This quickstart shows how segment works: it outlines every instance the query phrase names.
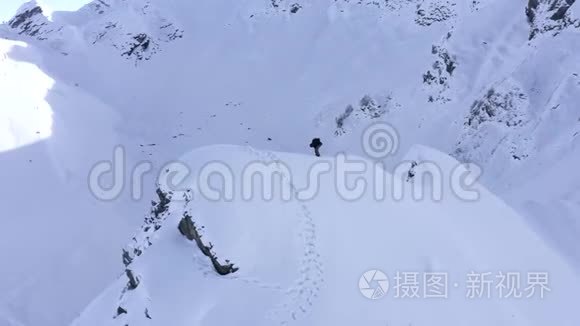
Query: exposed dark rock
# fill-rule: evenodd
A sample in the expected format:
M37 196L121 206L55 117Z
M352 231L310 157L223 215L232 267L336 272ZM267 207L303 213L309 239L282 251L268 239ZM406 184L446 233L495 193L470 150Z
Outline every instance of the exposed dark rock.
M569 27L580 27L580 20L570 17L569 10L576 0L528 0L528 4L525 10L526 16L531 29L529 39L531 40L540 34L550 32L555 36L563 30Z
M138 278L134 276L132 270L128 269L125 270L126 275L129 280L127 285L127 289L129 290L133 290L137 288L140 282Z
M111 5L106 2L103 0L95 0L97 1L93 1L87 5L95 12L100 15L104 14L105 12L111 8Z
M568 11L571 6L575 1L576 0L567 0L565 4L556 9L555 10L554 14L550 17L550 19L555 20L560 20L564 19Z
M203 242L195 224L193 221L191 216L184 212L184 216L180 222L178 228L181 234L191 241L195 241L199 249L204 255L210 259L215 270L218 274L223 275L227 275L235 272L239 269L227 261L225 265L220 264L216 255L212 252L213 246L211 243L207 247Z
M196 238L200 238L194 223L191 219L191 217L187 215L185 215L183 219L179 222L178 229L182 235L186 237L187 239L191 241L195 241Z
M523 121L516 109L516 100L522 100L526 97L523 93L516 91L511 91L507 93L501 93L492 88L490 88L482 100L478 100L473 103L468 117L466 123L469 126L476 127L482 123L488 121L496 121L504 124L508 127L517 126L523 123Z
M346 121L352 119L359 120L363 119L368 120L378 119L385 115L392 108L401 106L397 103L393 103L391 95L381 95L375 96L365 95L359 100L358 105L347 105L344 111L339 116L335 118L336 129L333 133L337 136L344 135L347 131Z
M489 89L481 98L473 103L465 120L464 130L457 143L452 155L460 161L465 162L474 162L482 165L494 157L510 158L518 161L528 158L532 147L533 137L530 133L530 117L528 112L530 103L528 97L517 83L512 80L508 80L494 88Z
M41 7L37 6L33 8L25 11L17 15L7 23L12 28L17 28L23 24L26 23L30 23L30 20L33 16L38 15L42 15L43 11Z
M379 118L385 113L382 109L371 96L367 95L360 99L359 106L360 111L367 115L369 118L374 119Z
M183 37L184 31L173 23L161 15L159 10L150 10L151 4L147 3L142 9L143 21L148 28L146 33L142 30L129 29L123 22L109 21L103 22L100 29L97 30L92 34L93 44L104 43L111 46L120 51L121 56L134 61L137 66L139 62L150 60L156 53L161 52L161 43L168 43ZM98 14L105 14L111 9L111 5L104 1L98 0L93 2L88 6ZM114 14L107 17L113 18Z
M455 57L449 54L448 50L440 46L433 45L431 53L438 57L432 65L432 69L423 74L423 83L430 86L436 94L429 94L429 102L439 101L440 102L447 102L450 100L442 95L449 87L449 80L453 75L454 72L457 68L457 61Z
M157 188L156 193L158 197L158 202L152 201L153 207L151 212L152 216L156 219L158 219L165 213L166 213L169 207L170 201L171 203L171 198L169 193L165 192L159 188Z
M453 9L454 4L450 3L447 1L443 1L440 3L429 3L424 8L423 4L419 5L419 6L416 12L417 17L416 17L415 21L418 25L425 26L429 26L435 23L443 22L448 20L456 15Z
M133 259L130 255L129 252L123 249L122 260L123 258L123 264L126 266L130 265L132 263Z
M37 6L20 12L8 22L8 26L17 31L21 35L26 35L41 40L46 40L48 35L53 31L47 18L43 16L43 11L41 7Z
M136 247L133 251L134 255L136 256L140 256L142 254L142 250L141 250L137 248Z
M162 224L168 214L169 207L171 200L172 192L165 192L158 187L156 190L158 201L151 201L152 206L150 216L145 218L141 233L137 236L133 237L134 244L131 245L128 250L123 249L123 254L122 256L124 265L128 266L133 262L134 258L140 256L146 248L152 245L151 239L153 233L158 231L162 226Z
M295 3L290 6L290 12L294 14L298 12L302 7L300 4L296 3Z
M127 314L128 313L127 310L120 306L117 309L116 317L117 317L123 314Z
M535 12L538 8L539 4L539 0L529 0L528 3L528 5L525 10L528 21L530 24L534 22L535 16Z
M134 55L138 60L144 60L142 59L148 60L149 58L144 53L148 51L151 47L155 48L157 44L153 42L147 34L142 33L133 37L134 42L129 45L129 49L121 55L130 57Z
M345 110L340 116L335 119L336 123L336 127L337 129L335 132L336 136L341 135L345 132L344 127L344 123L347 118L349 118L352 113L353 113L354 109L352 105L348 105Z
M416 161L412 161L411 164L411 166L407 174L407 176L406 181L408 182L412 180L416 174L415 169L416 168L418 164Z

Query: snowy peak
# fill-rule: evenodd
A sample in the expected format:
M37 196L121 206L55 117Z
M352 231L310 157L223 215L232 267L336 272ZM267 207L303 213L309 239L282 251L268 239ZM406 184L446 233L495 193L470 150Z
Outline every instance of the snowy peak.
M40 41L49 40L50 44L58 43L59 48L70 46L75 41L76 35L82 35L84 46L100 46L108 49L112 48L122 57L135 62L150 60L154 55L162 50L164 43L168 43L183 37L183 29L162 10L144 0L128 2L124 0L95 0L83 7L79 11L56 15L55 21L51 21L44 15L43 10L34 0L22 6L15 17L7 23L8 29L27 40L31 38ZM70 37L65 36L68 31ZM79 48L78 44L72 47Z
M44 14L42 8L38 5L36 1L30 1L20 7L15 16L7 23L10 28L20 35L23 35L41 40L45 40L54 29L51 23Z
M64 34L82 35L83 41L88 47L97 46L114 51L120 56L135 63L150 60L170 43L183 37L186 30L175 17L175 11L190 10L193 6L179 3L169 5L161 1L141 0L132 1L120 0L94 0L81 8L78 12L60 13L49 19L37 3L32 1L22 6L15 17L8 22L7 27L18 35L24 36L26 41L31 38L41 41L50 39L59 44L57 48L67 48L66 42L71 42L70 37ZM465 3L447 0L409 1L352 1L348 0L330 1L322 3L303 0L290 1L286 0L270 0L253 3L254 12L248 16L255 18L263 13L267 16L271 13L302 14L306 11L310 11L316 6L331 7L343 14L347 14L352 9L366 8L380 15L391 15L401 17L411 17L415 24L425 27L443 24L452 25L456 19L469 12Z
M96 18L86 26L89 44L113 48L121 56L137 63L143 60L148 62L154 55L162 50L163 44L172 42L183 37L184 31L174 19L168 17L168 13L154 5L150 1L120 2L111 4L104 1L94 1L85 8L98 14Z

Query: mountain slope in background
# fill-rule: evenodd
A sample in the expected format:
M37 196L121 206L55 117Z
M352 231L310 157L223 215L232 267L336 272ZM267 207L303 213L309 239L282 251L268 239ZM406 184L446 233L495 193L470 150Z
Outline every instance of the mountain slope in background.
M0 281L0 325L66 325L123 270L118 253L141 223L147 199L154 195L154 172L146 176L143 201L132 201L129 187L113 202L97 201L87 189L87 174L95 163L112 158L114 146L123 145L126 167L147 159L156 170L194 148L220 143L257 147L269 151L311 155L308 145L314 136L323 139L322 154L329 156L339 152L365 156L360 138L366 126L377 121L388 121L400 133L399 151L384 162L392 169L414 144L426 144L459 160L478 163L484 171L481 183L524 217L523 234L530 228L542 241L524 235L525 242L548 252L545 263L555 261L554 272L570 273L552 249L577 273L580 269L579 233L580 175L576 170L579 155L580 112L577 105L580 94L580 69L577 58L580 42L577 4L573 0L479 1L426 0L422 1L308 1L258 0L228 1L102 0L91 2L76 12L55 12L48 15L34 2L26 3L9 23L0 26L0 176L10 187L0 189L5 208L7 234L1 240L0 260L10 267ZM172 243L176 225L168 225L158 247L191 252L185 243ZM110 308L118 304L116 300L97 303L81 319L100 309L112 319ZM145 267L142 272L153 275L161 283L166 276ZM157 263L156 253L148 253L142 264ZM253 265L255 257L240 257L235 263ZM256 322L261 308L255 308L245 316ZM483 226L502 229L491 216ZM211 313L200 312L204 322L216 321ZM211 228L219 236L225 234L227 225ZM329 308L343 303L320 299ZM324 308L309 321L320 322ZM445 232L452 235L466 230L458 227ZM118 283L105 295L117 295ZM491 252L505 249L498 245L485 249ZM207 286L224 286L218 278ZM496 212L519 218L502 208ZM279 242L280 250L296 250ZM289 285L283 274L276 282ZM330 240L319 245L339 245ZM460 266L457 260L448 268Z

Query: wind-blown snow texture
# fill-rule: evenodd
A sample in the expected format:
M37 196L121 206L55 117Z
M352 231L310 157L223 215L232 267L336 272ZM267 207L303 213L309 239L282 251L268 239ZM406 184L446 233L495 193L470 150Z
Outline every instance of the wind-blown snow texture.
M580 318L573 304L580 268L580 175L577 171L580 136L580 24L575 0L412 0L358 1L336 0L247 0L233 1L135 0L98 0L74 12L54 12L49 18L35 2L27 3L0 30L0 173L4 231L0 241L0 259L4 267L0 281L0 326L72 325L212 325L240 320L241 324L287 324L468 325L578 325ZM323 139L322 156L343 152L364 156L360 141L362 130L374 121L387 121L397 128L401 141L399 152L384 162L391 168L419 143L439 151L420 149L421 155L448 167L452 159L479 163L485 171L481 182L489 191L480 202L468 204L446 197L443 203L373 203L369 198L351 206L334 198L331 191L322 192L312 203L241 202L219 205L193 200L185 207L171 205L171 215L161 222L154 241L131 264L141 283L134 292L121 293L127 281L119 254L141 224L149 201L131 201L127 186L122 196L113 202L98 201L87 190L87 174L93 164L112 158L114 145L124 145L127 167L147 159L157 168L198 147L215 144L251 145L255 150L209 148L184 157L194 166L221 157L236 167L250 159L281 155L299 173L311 162L308 144L314 136ZM446 302L365 301L356 288L359 275L371 268L428 270L440 268L459 275L466 269L549 269L554 288L546 302L465 302L461 296ZM213 274L208 260L176 230L184 210L189 210L196 223L206 227L218 257L228 258L241 269L225 278ZM146 179L145 198L154 198L154 180ZM113 319L120 305L128 311Z
M172 200L159 230L134 237L140 242L149 244L142 253L137 253L128 267L141 281L135 290L127 289L127 277L122 277L110 287L72 324L76 326L111 325L216 325L235 323L246 325L324 324L465 325L539 325L551 322L565 324L570 322L576 313L564 310L579 289L574 271L556 254L544 245L543 240L525 225L525 221L497 198L480 186L481 199L471 205L451 197L441 204L435 201L417 202L376 201L371 193L356 202L343 201L335 192L333 173L322 177L318 196L311 202L273 200L267 203L261 199L218 204L201 196L194 179L185 182L193 186L186 201ZM553 278L554 295L541 300L505 301L497 298L477 303L465 297L463 289L452 290L448 300L407 300L394 298L377 303L369 301L358 293L357 280L371 266L395 275L398 270L427 272L446 270L450 278L462 283L471 269L524 271L537 269L549 271ZM216 146L193 151L182 158L195 172L204 166L199 157L228 163L236 175L241 175L247 165L256 160L268 163L280 161L291 167L292 177L284 174L282 187L294 191L305 188L309 167L317 161L305 156L256 151L242 147ZM208 260L175 229L180 220L186 214L203 227L203 238L214 245L215 254L230 260L241 268L238 272L225 276L218 276ZM409 158L435 161L448 174L457 163L444 154L418 146L409 154ZM374 175L369 171L364 178L371 181ZM444 192L452 191L446 184Z

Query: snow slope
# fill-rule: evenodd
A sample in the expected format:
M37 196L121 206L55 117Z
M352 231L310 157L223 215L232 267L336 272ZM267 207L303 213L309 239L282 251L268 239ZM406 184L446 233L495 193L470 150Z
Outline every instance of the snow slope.
M279 195L267 202L258 195L248 201L238 199L232 202L208 200L198 188L196 179L206 162L225 162L240 177L248 165L257 160L266 164L278 162L289 167L290 175L286 174L274 189L288 188L293 192L305 188L309 169L318 161L310 156L257 151L247 147L214 146L192 151L180 160L192 167L191 177L183 189L192 189L189 201L180 201L176 192L159 230L146 238L152 244L128 266L141 281L136 290L127 289L127 278L123 276L94 301L72 326L111 325L214 325L234 323L249 325L295 324L300 325L491 325L575 325L580 318L572 303L579 288L576 275L559 254L548 248L540 237L528 228L524 219L479 184L474 187L480 194L480 200L468 204L450 195L442 202L427 200L417 202L408 197L401 201L376 201L370 192L355 202L342 200L335 188L337 167L321 177L318 195L311 201L284 201ZM379 269L394 277L397 271L413 271L419 273L446 272L450 282L449 299L412 299L396 298L394 286L384 300L371 301L363 297L357 288L360 275L371 269ZM518 299L493 298L473 299L466 297L467 275L471 272L513 272L545 271L551 274L551 291L544 298ZM177 226L185 213L190 214L197 225L202 227L204 242L212 243L217 254L234 262L240 271L226 276L219 276L197 247L180 235ZM442 153L419 146L411 154L436 162L448 174L458 163ZM374 181L374 173L365 173L363 179L370 183ZM242 186L236 186L235 197L241 198ZM445 184L444 193L451 193L451 185ZM117 315L119 306L126 312Z
M388 121L399 132L399 151L385 161L388 171L395 167L414 144L424 144L463 161L473 161L483 168L482 184L523 216L522 233L529 228L538 235L544 251L556 250L576 272L580 271L579 221L580 201L578 164L580 73L577 57L580 45L577 2L569 0L512 1L482 0L472 2L445 0L334 1L282 0L200 1L166 0L95 0L76 12L55 12L48 16L34 1L24 5L12 21L0 26L0 178L9 186L1 189L6 234L0 241L0 259L8 268L0 279L0 325L66 325L122 271L118 253L140 223L153 195L155 172L146 175L141 200L133 201L127 184L119 198L108 203L96 199L87 189L87 177L92 165L112 158L115 145L124 146L127 168L145 160L152 163L154 172L194 148L214 144L250 145L264 150L312 155L308 144L314 136L323 139L322 154L330 156L339 152L365 156L360 140L364 129L375 121ZM500 228L494 219L486 227Z
M120 216L129 206L106 204L95 199L88 191L86 174L92 164L110 155L110 148L119 141L112 127L118 118L112 110L98 99L72 85L57 83L35 65L16 60L10 56L28 55L30 60L37 60L41 54L23 43L4 40L0 40L0 57L4 58L1 65L2 95L0 100L2 132L0 143L0 178L5 186L0 191L4 208L3 221L4 231L0 241L0 260L4 266L0 283L0 325L57 324L74 317L75 313L105 285L121 266L102 242L106 241L121 246L126 242L125 236L122 231L116 236L110 229L132 230L133 226ZM45 303L55 300L54 293L67 293L66 298L60 299L63 309L53 309L54 305ZM79 291L79 285L84 283L83 290ZM83 282L88 277L94 282ZM87 270L86 265L95 267Z

